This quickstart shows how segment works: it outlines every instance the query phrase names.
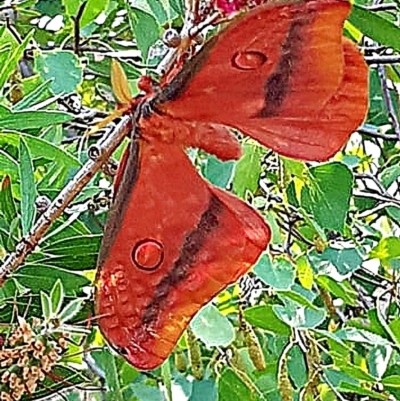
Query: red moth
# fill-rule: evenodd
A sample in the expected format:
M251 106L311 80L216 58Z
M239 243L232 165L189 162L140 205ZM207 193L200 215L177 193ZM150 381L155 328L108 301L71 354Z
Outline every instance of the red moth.
M194 314L219 292L249 270L265 249L270 239L270 230L261 216L238 198L211 185L198 175L185 153L186 147L199 147L223 160L240 158L240 145L227 127L234 127L283 155L304 160L326 160L337 152L363 120L367 107L367 67L353 43L342 37L343 24L351 5L345 0L303 0L274 2L270 5L262 5L235 20L221 33L209 41L199 53L187 62L179 73L156 94L135 99L134 139L126 153L116 181L116 197L110 212L98 263L96 306L100 328L108 342L139 370L157 368L169 355Z

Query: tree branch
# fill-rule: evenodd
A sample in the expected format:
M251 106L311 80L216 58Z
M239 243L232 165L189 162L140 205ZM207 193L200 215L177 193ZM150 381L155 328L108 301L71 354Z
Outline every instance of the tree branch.
M131 117L125 115L116 126L115 130L112 132L97 145L93 147L96 151L97 155L86 163L76 175L51 203L49 207L41 216L31 230L29 234L22 239L17 245L14 252L8 255L0 269L0 284L20 265L24 262L26 258L38 244L55 219L59 217L72 200L77 196L84 187L107 160L126 135L126 130Z

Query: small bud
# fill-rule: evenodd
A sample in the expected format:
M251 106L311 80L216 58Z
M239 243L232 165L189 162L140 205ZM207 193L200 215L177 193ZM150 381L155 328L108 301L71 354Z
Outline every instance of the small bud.
M38 213L43 214L48 208L51 202L51 200L46 196L45 196L41 195L43 196L38 196L35 201L35 206L38 212Z
M0 401L13 401L13 400L9 394L3 391L0 394Z
M68 349L68 343L66 339L64 337L60 337L58 340L58 343L60 347L64 350Z
M180 34L174 29L170 28L164 32L163 39L163 41L167 47L174 48L178 47L181 43L181 38Z
M7 383L9 381L10 373L9 371L5 371L2 375L1 378L1 382L3 383Z
M22 372L22 377L24 381L27 381L29 379L30 375L30 370L29 366L24 366Z
M27 389L31 394L34 393L37 387L37 381L34 379L31 379L27 380L25 384L26 384Z
M200 33L199 33L195 35L192 39L196 45L200 45L204 43L204 36Z

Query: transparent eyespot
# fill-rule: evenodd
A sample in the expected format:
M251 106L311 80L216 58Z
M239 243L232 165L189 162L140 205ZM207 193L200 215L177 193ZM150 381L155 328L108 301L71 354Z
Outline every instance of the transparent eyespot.
M267 61L267 57L264 53L257 51L246 51L242 52L237 52L232 58L232 66L240 70L255 70L260 68Z
M164 257L164 250L162 244L155 240L151 239L145 239L138 242L134 248L132 252L132 259L135 265L140 269L146 271L154 271L160 266L163 261Z

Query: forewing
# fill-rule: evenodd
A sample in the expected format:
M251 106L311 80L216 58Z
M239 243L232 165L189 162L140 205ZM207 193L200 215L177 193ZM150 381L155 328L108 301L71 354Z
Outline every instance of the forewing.
M208 43L203 50L185 65L183 69L155 100L156 107L161 111L177 119L223 124L234 127L255 138L265 145L287 156L309 160L326 160L343 145L352 131L360 125L364 118L367 107L367 69L362 57L351 42L346 42L344 46L342 36L343 24L351 5L345 0L304 0L279 2L257 8L234 23ZM327 115L331 123L331 128L326 123Z
M140 151L136 155L133 148L127 160L118 188L116 200L111 211L100 258L97 285L96 307L101 330L110 343L138 369L152 369L160 365L168 356L192 317L203 305L229 284L235 281L254 264L270 239L270 231L259 214L237 198L220 190L213 188L200 177L179 145L147 140L140 143ZM134 160L138 155L139 164L135 165Z

